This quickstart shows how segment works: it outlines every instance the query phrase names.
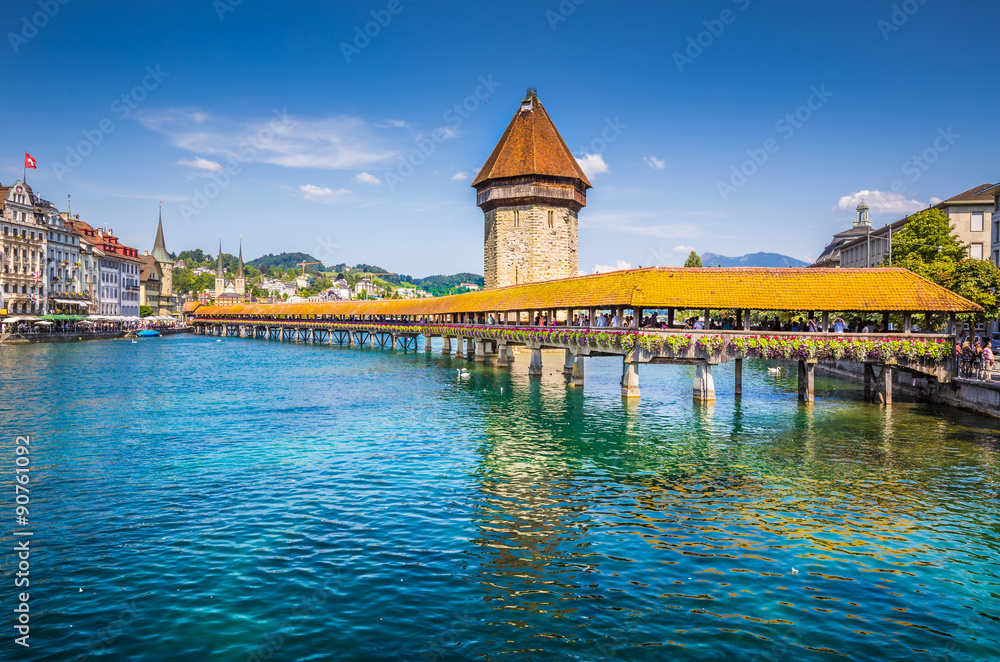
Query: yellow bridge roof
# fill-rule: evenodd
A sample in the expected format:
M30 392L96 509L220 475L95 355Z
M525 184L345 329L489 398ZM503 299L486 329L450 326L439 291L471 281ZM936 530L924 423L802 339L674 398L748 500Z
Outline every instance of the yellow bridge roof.
M893 268L858 269L768 268L666 268L657 267L614 272L486 290L432 299L402 300L359 300L319 303L246 304L203 306L197 309L195 316L256 315L426 315L457 313L478 313L575 308L579 309L616 307L652 309L748 309L772 311L909 312L980 312L980 306L905 269Z

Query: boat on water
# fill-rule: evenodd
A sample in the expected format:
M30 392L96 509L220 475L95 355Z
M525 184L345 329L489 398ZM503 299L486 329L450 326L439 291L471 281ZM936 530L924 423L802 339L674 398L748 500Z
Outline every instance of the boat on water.
M136 333L137 337L158 337L162 334L158 331L150 329L141 330Z

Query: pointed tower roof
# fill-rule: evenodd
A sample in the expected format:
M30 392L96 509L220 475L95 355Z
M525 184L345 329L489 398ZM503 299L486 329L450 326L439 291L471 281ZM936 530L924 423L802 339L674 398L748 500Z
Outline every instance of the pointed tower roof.
M218 258L217 267L216 278L223 278L224 274L223 269L222 250L221 241L220 237Z
M238 270L236 276L238 278L244 278L244 265L242 257L242 236L240 239L239 251L238 264Z
M163 235L162 224L162 206L161 204L159 215L158 226L153 249L151 254L158 262L165 263L170 263L172 261L165 247L165 243Z
M592 186L538 98L535 89L529 89L525 98L487 161L471 185L475 187L488 180L520 177L533 175L577 179L588 189Z

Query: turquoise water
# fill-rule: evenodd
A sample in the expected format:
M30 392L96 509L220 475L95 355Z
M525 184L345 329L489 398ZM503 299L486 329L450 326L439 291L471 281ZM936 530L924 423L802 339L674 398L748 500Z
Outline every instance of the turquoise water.
M710 407L691 402L692 369L669 366L640 367L641 401L626 407L619 396L620 359L588 359L585 389L564 386L561 354L546 354L543 378L528 379L525 352L508 372L433 353L314 346L253 340L176 337L0 348L4 517L2 549L4 627L0 658L39 660L460 660L464 659L691 660L979 660L1000 658L1000 437L997 421L900 400L887 409L861 402L860 386L818 378L816 404L798 403L794 371L772 378L763 363L746 362L743 399L734 402L731 370L716 370L717 403ZM31 434L31 649L14 646L13 436ZM474 370L465 381L455 376L460 365Z

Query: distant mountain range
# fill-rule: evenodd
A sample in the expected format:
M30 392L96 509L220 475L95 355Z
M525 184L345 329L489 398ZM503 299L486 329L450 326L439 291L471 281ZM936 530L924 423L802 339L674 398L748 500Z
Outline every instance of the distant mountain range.
M761 252L735 257L729 257L708 252L700 255L704 267L714 266L729 267L806 267L809 263L780 254Z

